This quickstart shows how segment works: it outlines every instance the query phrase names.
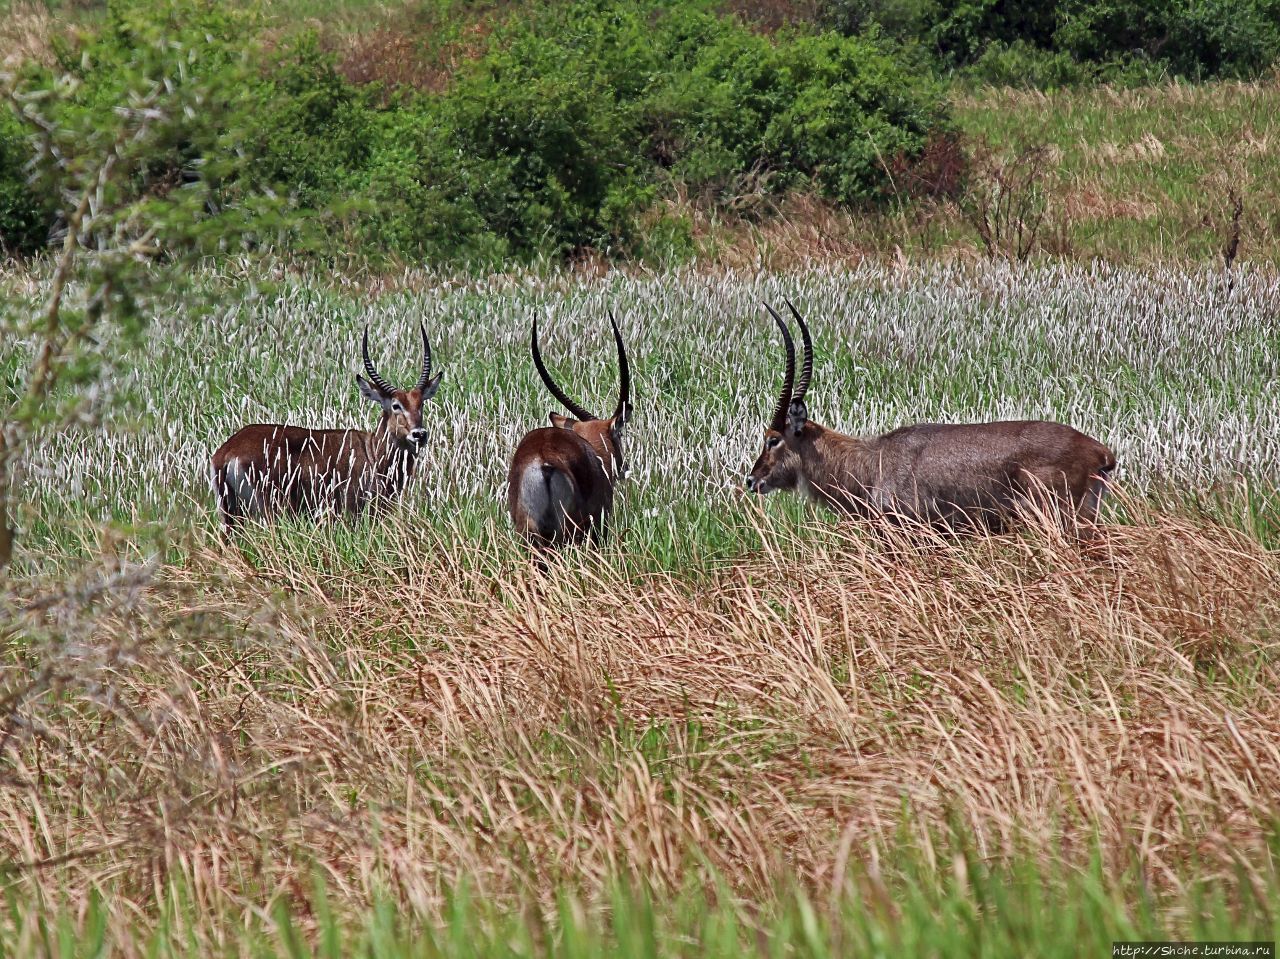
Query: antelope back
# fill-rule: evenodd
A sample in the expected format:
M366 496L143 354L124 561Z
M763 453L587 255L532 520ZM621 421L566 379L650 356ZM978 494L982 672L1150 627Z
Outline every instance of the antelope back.
M626 473L626 461L621 433L631 414L629 362L615 317L609 316L618 356L620 391L612 416L599 418L569 396L550 375L540 353L536 317L532 324L531 349L534 365L547 388L573 415L550 413L551 426L530 431L517 446L508 474L508 506L515 530L539 545L552 546L589 537L599 539L612 507L615 485Z
M537 545L554 546L581 541L587 537L597 541L602 534L613 504L615 486L602 461L588 441L575 431L558 427L546 427L527 433L518 446L508 474L508 508L516 531Z
M797 490L843 511L894 515L948 525L1003 526L1007 517L1027 506L1049 506L1060 514L1093 522L1109 475L1117 463L1111 451L1100 442L1064 424L1040 420L969 424L922 424L904 427L879 437L860 439L829 430L809 420L804 398L812 374L812 343L806 323L793 306L787 303L804 339L804 365L798 382L795 377L795 348L787 324L770 308L782 335L786 361L782 391L765 434L764 447L747 478L747 488L763 494L778 490Z
M437 392L442 374L431 375L431 353L426 331L422 326L423 359L420 380L409 390L398 389L378 373L369 356L367 327L361 340L365 376L355 376L361 395L379 405L383 416L375 431L310 429L277 425L253 425L240 430L220 446L212 458L214 488L221 516L228 529L245 517L267 518L283 511L306 511L320 508L341 512L358 512L370 503L397 496L412 474L417 453L429 439L423 424L423 405Z

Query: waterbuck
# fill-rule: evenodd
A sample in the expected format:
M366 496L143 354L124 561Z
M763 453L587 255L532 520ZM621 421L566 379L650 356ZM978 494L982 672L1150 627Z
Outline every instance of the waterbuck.
M426 331L422 326L423 361L420 379L411 390L399 390L378 374L369 357L367 326L362 339L363 366L367 377L355 376L361 395L382 407L382 420L372 432L352 429L316 429L278 425L253 425L242 428L221 445L212 457L213 481L220 516L229 531L246 517L266 519L283 512L328 512L336 514L358 514L367 508L383 507L397 497L413 473L417 454L429 439L422 425L423 404L437 392L442 373L431 376L432 357Z
M929 525L946 531L997 532L1007 528L1016 515L1027 510L1054 517L1067 528L1090 527L1096 522L1109 475L1117 461L1104 444L1064 424L1038 420L967 424L923 424L906 426L873 438L854 438L823 427L809 419L805 399L812 373L813 359L810 332L798 311L788 302L803 339L804 360L798 384L795 380L795 346L786 321L766 304L781 332L786 354L784 384L764 439L764 448L746 479L747 488L763 495L774 490L795 490L838 511Z
M534 365L551 394L572 414L573 418L551 413L552 426L532 430L518 443L508 474L508 508L516 531L537 547L546 548L584 541L599 542L612 507L615 485L625 474L625 462L620 433L631 416L629 365L620 331L611 312L610 321L617 350L620 386L617 404L609 419L600 419L570 398L554 381L545 366L539 348L536 317L532 326L531 348Z

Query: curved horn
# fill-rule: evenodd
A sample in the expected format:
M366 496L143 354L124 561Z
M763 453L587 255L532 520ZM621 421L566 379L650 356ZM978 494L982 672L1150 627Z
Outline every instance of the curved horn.
M423 348L423 364L421 376L415 388L420 392L425 391L429 383L432 365L432 356L426 329L424 324L420 322L420 326Z
M771 419L769 428L779 432L783 431L786 424L787 412L791 401L795 372L795 356L794 341L784 320L767 302L765 307L775 320L782 335L786 356L786 363L783 388Z
M629 364L621 334L612 310L610 310L609 317L617 350L619 371L619 398L612 418L621 425L629 418L631 406L630 397L630 375Z
M533 320L531 342L532 354L535 366L542 380L554 397L580 421L588 421L596 419L594 415L568 397L553 380L548 372L542 359L538 343L537 320L536 315Z
M812 342L809 330L805 322L793 304L788 300L783 300L798 323L801 334L804 352L804 358L799 381L796 385L792 399L793 402L803 402L811 380L813 365L813 359Z
M373 365L369 356L368 343L368 326L366 325L363 335L362 344L362 353L365 372L370 382L381 391L388 396L396 392L395 388L382 378Z

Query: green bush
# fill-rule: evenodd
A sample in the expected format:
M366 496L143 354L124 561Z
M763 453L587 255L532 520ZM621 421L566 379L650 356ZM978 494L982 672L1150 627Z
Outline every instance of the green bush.
M1162 3L1147 3L1142 0L1080 0L1065 5L1054 39L1055 46L1079 59L1102 62L1131 60L1159 63L1176 76L1192 79L1216 77L1246 78L1259 75L1280 59L1280 0L1174 0Z
M919 154L929 130L945 122L941 89L878 40L829 34L760 36L742 24L698 7L580 0L535 8L493 30L482 56L463 68L445 93L390 97L346 83L311 37L296 38L275 53L259 87L249 148L257 175L292 195L300 206L329 213L344 202L342 241L370 253L426 260L497 261L508 256L560 255L587 248L631 255L668 256L692 248L688 223L653 213L662 191L679 182L713 201L744 189L813 188L842 203L876 199L885 181L885 163Z
M822 9L820 19L827 26L845 35L856 35L875 30L899 41L915 41L921 38L938 18L939 6L938 0L827 0Z
M484 192L474 199L491 232L506 238L519 251L561 251L584 246L608 247L625 240L636 209L652 202L641 149L640 102L657 67L658 45L646 36L639 16L625 7L583 3L510 24L495 34L488 53L441 98L436 109L452 159L483 167L485 176L477 179Z
M83 128L116 108L146 67L139 50L170 50L180 78L217 97L225 121L217 130L186 122L152 141L155 152L138 168L144 193L199 179L219 206L234 206L264 190L288 199L297 215L287 230L260 229L261 242L328 254L492 262L593 249L630 255L668 255L692 247L688 222L658 213L658 199L681 184L713 203L745 190L813 189L842 204L875 201L887 180L886 168L920 154L930 130L946 123L943 92L905 53L878 37L784 32L766 38L700 0L677 4L592 0L530 5L488 34L478 57L462 66L445 92L396 94L345 80L314 34L275 38L269 54L256 44L260 25L252 14L197 0L113 0L96 33L62 51L60 68L39 81L51 85L60 71L80 84L64 106ZM25 161L2 140L6 153L0 176ZM198 46L201 56L188 65L180 60Z
M675 180L712 198L730 196L749 179L754 190L811 187L846 204L876 198L886 181L886 159L919 154L929 130L946 122L941 89L875 39L784 33L765 38L738 22L688 5L670 8L612 2L581 2L554 7L496 33L489 54L442 99L439 112L457 155L488 164L490 195L477 203L492 232L509 239L515 249L635 246L637 216L651 206L663 185Z
M321 51L313 34L303 34L285 51L270 58L252 92L253 112L246 126L244 147L254 159L254 177L290 193L301 207L318 207L345 193L352 173L368 166L377 118L372 98L337 75L331 56Z
M767 39L743 29L716 37L699 46L687 75L675 79L664 95L675 108L665 122L683 134L684 149L673 158L672 169L690 184L726 184L747 173L755 174L773 190L812 182L824 196L847 204L877 198L887 183L886 168L891 158L918 156L930 130L944 124L941 90L870 38L848 38L829 33Z
M53 214L52 205L29 180L28 169L31 151L24 128L15 116L6 108L0 105L0 258L33 254L42 247L47 236Z
M1065 3L1061 0L1036 3L1021 3L1008 0L940 0L936 8L935 18L927 30L927 41L935 51L941 64L949 67L964 66L976 62L992 44L1009 46L1018 42L1040 50L1053 49L1053 38Z
M1012 43L996 42L988 44L978 58L968 69L968 75L987 83L1005 86L1022 86L1043 89L1051 89L1077 84L1097 75L1097 71L1080 62L1068 53L1040 48L1024 41L1016 41Z
M1259 76L1280 60L1280 0L1052 0L1042 3L1022 3L1011 0L825 0L823 20L849 34L876 28L902 41L917 43L932 51L937 66L945 70L959 69L988 82L1049 87L1092 79L1144 81L1166 74L1191 79L1222 77L1243 78Z
M0 181L11 182L10 170L25 169L34 156L32 134L39 128L45 162L39 163L43 179L26 189L49 202L17 201L26 242L20 250L31 253L53 226L65 184L81 175L84 158L120 152L119 165L128 169L128 190L155 207L154 238L163 245L170 223L164 218L184 204L191 216L227 227L226 237L219 237L211 225L204 239L213 251L225 248L231 235L246 237L244 221L231 230L230 218L260 218L265 229L269 211L246 187L247 160L239 148L249 117L245 92L253 82L244 43L245 31L255 23L250 15L195 0L158 3L139 0L112 0L93 32L55 44L55 66L26 65L12 82L44 115L38 127L8 116L0 127ZM121 123L149 92L163 91L166 102L181 105L150 122L144 143L114 145L109 138L121 135ZM0 187L7 201L15 192L11 187Z
M505 183L505 171L464 153L453 144L428 102L420 102L417 110L407 108L381 114L374 132L367 170L352 178L354 190L367 201L359 215L361 246L368 251L380 251L426 262L454 261L490 265L498 264L510 253L511 242L494 210L494 186Z

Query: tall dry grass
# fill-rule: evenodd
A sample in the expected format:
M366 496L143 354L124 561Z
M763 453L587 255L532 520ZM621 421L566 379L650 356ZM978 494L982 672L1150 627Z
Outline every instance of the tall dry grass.
M54 60L52 41L55 32L55 19L46 4L19 0L7 0L0 12L0 69L15 69L22 63L30 62L51 65Z
M509 554L400 522L362 556L339 555L335 527L262 532L245 545L255 562L207 544L187 564L136 575L122 568L38 602L22 616L23 651L6 672L0 851L32 894L84 902L94 888L110 888L115 920L136 923L175 878L190 890L199 916L256 910L281 895L305 914L311 869L353 908L389 888L405 905L431 917L460 879L496 901L550 901L559 887L596 895L613 875L672 890L715 875L749 898L794 877L820 897L839 895L854 866L874 873L887 850L907 839L929 853L940 834L961 827L985 858L1029 851L1047 862L1078 861L1097 845L1111 868L1140 868L1153 889L1176 888L1191 859L1231 885L1263 881L1280 798L1280 689L1275 662L1280 608L1280 560L1239 532L1131 505L1136 517L1087 553L1049 534L932 544L818 519L809 530L766 532L764 550L692 580L636 572L619 551L572 553L545 578Z

